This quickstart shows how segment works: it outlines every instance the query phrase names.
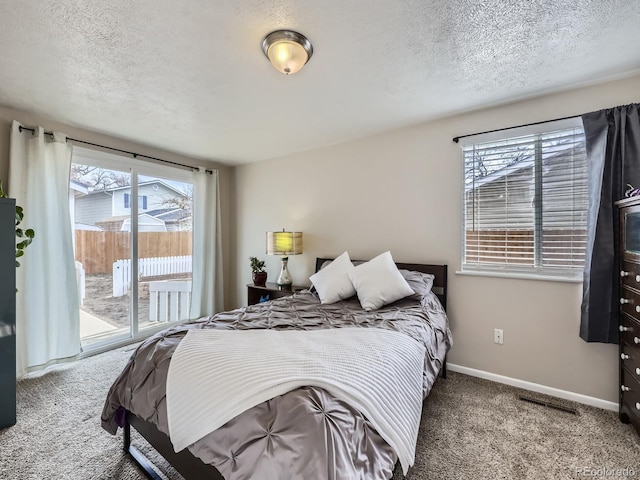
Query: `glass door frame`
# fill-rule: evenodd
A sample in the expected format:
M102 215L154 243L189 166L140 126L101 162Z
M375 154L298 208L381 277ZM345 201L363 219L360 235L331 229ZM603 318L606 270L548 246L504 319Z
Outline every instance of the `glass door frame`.
M179 322L163 323L153 327L145 327L143 331L139 331L138 304L139 284L137 276L132 273L138 271L139 254L138 250L139 218L138 179L140 175L163 178L188 183L193 183L193 169L174 166L168 166L127 157L122 155L81 147L75 147L72 156L72 163L79 163L85 165L130 173L131 193L130 205L131 209L130 215L131 233L130 238L131 280L129 318L129 333L116 334L102 340L98 340L87 345L81 345L81 353L80 357L89 356L143 340L154 334L171 326L187 322L189 319ZM72 218L72 225L76 224Z

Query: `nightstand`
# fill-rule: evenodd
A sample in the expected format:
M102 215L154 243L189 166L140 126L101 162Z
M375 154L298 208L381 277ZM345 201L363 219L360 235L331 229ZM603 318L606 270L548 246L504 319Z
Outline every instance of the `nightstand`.
M309 288L304 286L294 285L283 287L278 286L277 283L267 282L265 286L259 286L252 284L247 284L248 305L251 305L291 295L296 292Z

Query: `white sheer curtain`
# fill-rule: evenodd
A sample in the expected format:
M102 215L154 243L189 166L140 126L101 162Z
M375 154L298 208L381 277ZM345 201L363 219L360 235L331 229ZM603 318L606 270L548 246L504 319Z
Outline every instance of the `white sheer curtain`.
M221 311L223 306L223 291L220 211L218 172L201 168L194 173L193 208L193 276L190 318L194 319Z
M42 127L35 127L35 132L26 131L20 132L20 124L14 120L11 131L8 193L24 210L23 228L32 228L35 232L33 243L26 249L16 273L17 292L16 297L16 309L17 375L20 376L58 362L72 359L80 352L79 307L76 281L68 191L72 149L63 134L45 135Z

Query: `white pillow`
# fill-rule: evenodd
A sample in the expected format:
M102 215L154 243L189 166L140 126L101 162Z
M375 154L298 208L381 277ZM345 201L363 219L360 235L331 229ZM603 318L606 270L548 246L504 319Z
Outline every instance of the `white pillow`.
M349 273L350 278L355 288L362 307L364 309L368 311L378 309L384 305L388 304L415 293L411 288L400 272L395 264L389 251L388 251L367 262L353 268Z
M356 293L348 273L354 268L349 256L348 252L344 252L329 264L310 277L310 279L317 291L322 304L331 304L350 297Z

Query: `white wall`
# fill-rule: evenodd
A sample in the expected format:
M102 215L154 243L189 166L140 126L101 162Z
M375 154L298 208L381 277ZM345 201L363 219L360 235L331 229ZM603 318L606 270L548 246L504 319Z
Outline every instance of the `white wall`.
M270 281L275 281L279 267L279 258L265 256L265 231L283 228L304 232L304 255L290 257L289 267L295 283L307 284L316 256L335 256L347 249L353 258L367 259L389 248L397 262L447 263L450 267L448 309L455 343L448 362L611 401L617 402L617 345L586 344L579 337L581 284L464 276L455 274L460 267L462 172L460 148L451 140L454 136L557 118L640 101L640 75L630 78L481 110L352 142L236 168L237 276L235 299L238 306L246 303L246 283L250 282L249 256L255 255L266 260ZM504 329L504 346L493 344L493 328Z

